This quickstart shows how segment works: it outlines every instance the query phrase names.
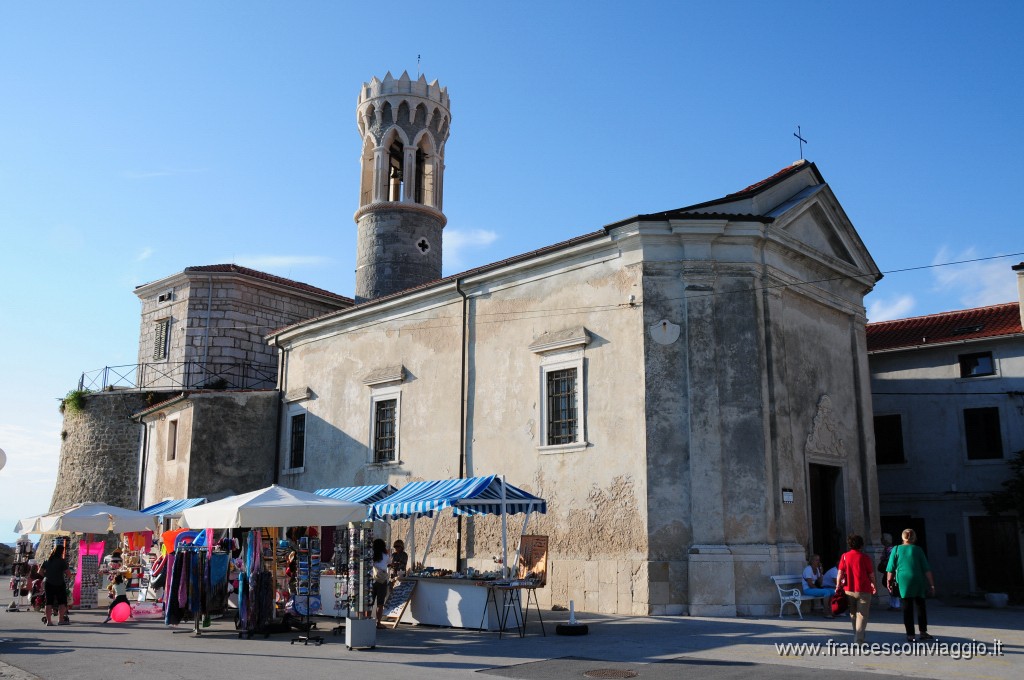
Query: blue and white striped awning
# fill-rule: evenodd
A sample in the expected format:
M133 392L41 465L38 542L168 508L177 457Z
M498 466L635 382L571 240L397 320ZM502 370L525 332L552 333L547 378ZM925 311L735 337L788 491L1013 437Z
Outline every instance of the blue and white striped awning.
M396 491L395 487L389 484L374 485L319 489L314 492L318 495L351 502L367 504L375 503L387 497Z
M155 504L141 510L142 513L158 516L166 517L179 517L182 511L195 506L206 502L206 498L193 498L178 500L170 499Z
M451 507L455 515L502 514L502 480L497 475L460 479L411 482L385 499L370 505L370 519L401 518L422 515L432 516L433 512ZM532 511L546 513L546 501L507 483L505 487L505 513L516 514Z

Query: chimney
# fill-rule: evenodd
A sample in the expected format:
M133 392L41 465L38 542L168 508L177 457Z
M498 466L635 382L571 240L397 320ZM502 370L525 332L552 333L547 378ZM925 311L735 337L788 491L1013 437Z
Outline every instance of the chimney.
M1019 305L1019 311L1022 328L1024 328L1024 261L1016 265L1015 264L1012 268L1017 274L1018 301Z

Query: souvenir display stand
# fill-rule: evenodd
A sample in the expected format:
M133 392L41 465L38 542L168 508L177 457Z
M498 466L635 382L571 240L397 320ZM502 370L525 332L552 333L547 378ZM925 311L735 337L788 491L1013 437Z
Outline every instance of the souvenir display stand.
M372 522L349 523L348 532L349 543L348 552L348 606L345 631L347 649L360 648L374 648L376 644L376 621L373 610L372 580L373 544L373 527Z
M320 574L320 584L322 599L321 614L333 616L338 623L332 630L332 634L336 635L343 631L345 627L343 621L348 611L349 585L348 577L349 565L349 532L347 528L338 527L334 533L335 542L332 563L333 574Z
M319 613L321 609L320 578L320 569L321 543L318 537L303 536L299 540L297 555L298 564L296 589L294 600L294 607L297 613L303 617L303 622L307 624L306 633L293 639L290 643L301 642L306 645L311 641L320 646L324 637L309 635L308 631L316 627L316 623L310 621L310 617Z
M7 610L9 612L20 612L20 606L25 604L25 596L29 595L31 567L28 561L34 557L34 552L32 548L32 543L27 537L23 536L16 543L14 559L12 566L12 577L10 583L13 598Z

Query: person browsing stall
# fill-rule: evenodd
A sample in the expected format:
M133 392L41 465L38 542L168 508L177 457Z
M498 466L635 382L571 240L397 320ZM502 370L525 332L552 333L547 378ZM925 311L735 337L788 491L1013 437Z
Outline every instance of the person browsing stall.
M373 540L372 570L373 574L372 593L375 608L377 628L383 628L381 621L383 614L383 608L388 592L389 578L388 574L389 560L386 544L383 539L378 538Z
M65 548L64 544L59 544L53 550L50 556L43 564L45 598L46 602L45 613L46 626L53 626L52 616L55 609L57 612L59 625L67 625L67 598L66 579L70 580L71 576L70 568L65 556Z

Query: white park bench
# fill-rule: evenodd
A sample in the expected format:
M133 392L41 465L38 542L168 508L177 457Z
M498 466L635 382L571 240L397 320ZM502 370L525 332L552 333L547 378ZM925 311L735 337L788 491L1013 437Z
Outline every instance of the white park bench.
M803 576L798 575L776 575L771 577L777 588L780 599L780 610L779 617L782 617L784 608L787 603L793 604L798 614L802 620L801 602L818 599L822 601L823 610L828 614L830 605L827 597L805 595L802 588Z

